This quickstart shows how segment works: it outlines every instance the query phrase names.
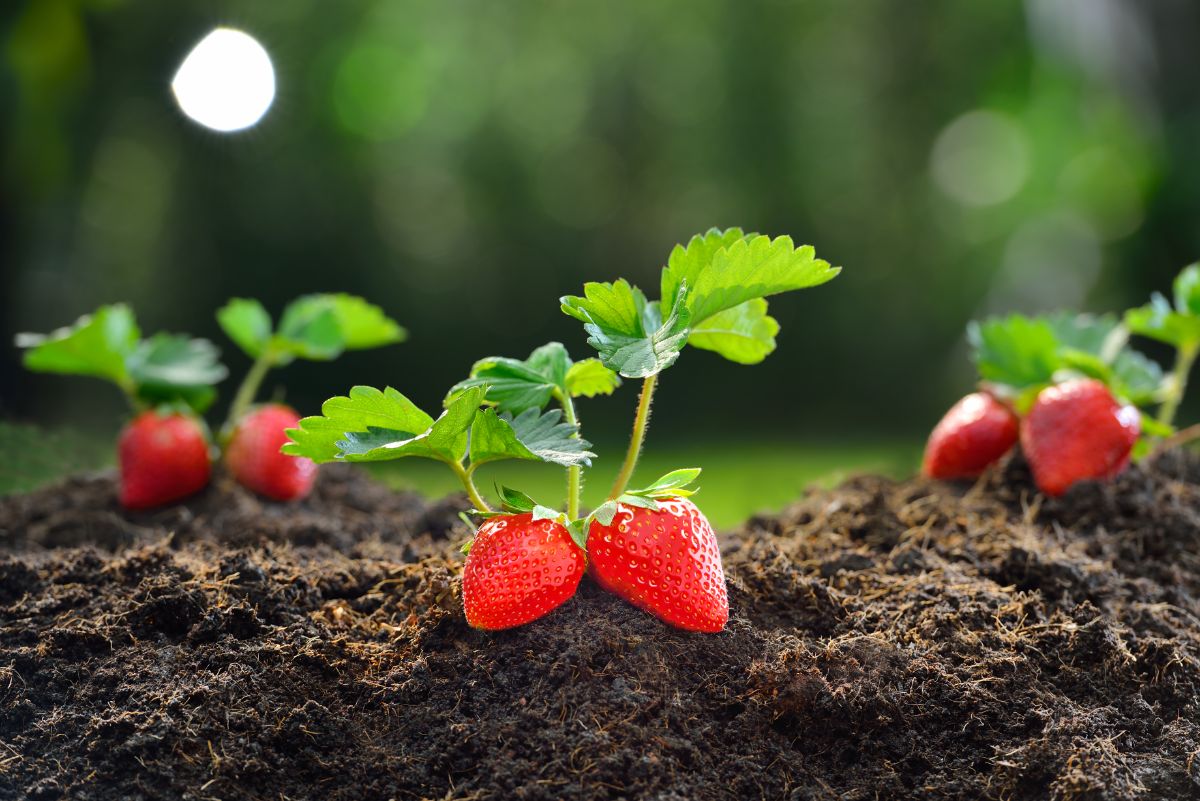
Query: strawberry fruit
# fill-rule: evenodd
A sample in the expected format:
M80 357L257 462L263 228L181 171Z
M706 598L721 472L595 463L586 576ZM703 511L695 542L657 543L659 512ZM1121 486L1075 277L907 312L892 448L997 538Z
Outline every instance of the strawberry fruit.
M317 466L311 459L281 453L280 449L289 439L287 430L296 426L301 418L292 408L279 404L269 404L253 410L239 421L226 449L226 463L237 481L248 489L273 500L286 501L301 499L309 494L316 478Z
M1141 429L1141 416L1136 406L1120 403L1104 383L1093 379L1079 379L1046 388L1040 392L1022 427L1021 444L1039 490L1050 496L1061 496L1076 482L1088 479L1108 479L1118 474L1128 463Z
M945 480L975 478L1012 448L1018 440L1018 418L1010 409L988 393L978 392L965 396L950 409L933 430L926 447L922 469L923 474L930 478Z
M499 630L522 625L542 617L563 604L573 596L585 571L585 556L563 525L554 520L534 520L532 513L493 516L481 525L468 554L463 573L463 601L467 621L472 627L488 630Z
M162 414L156 411L148 411L136 416L123 430L118 441L118 454L121 478L120 502L128 509L144 509L165 505L190 496L206 486L211 476L211 457L208 443L200 424L192 417L178 413Z
M720 632L728 621L728 598L719 549L712 527L696 505L683 497L657 501L658 511L621 503L609 526L593 521L588 536L591 574L601 586L676 627L698 632Z

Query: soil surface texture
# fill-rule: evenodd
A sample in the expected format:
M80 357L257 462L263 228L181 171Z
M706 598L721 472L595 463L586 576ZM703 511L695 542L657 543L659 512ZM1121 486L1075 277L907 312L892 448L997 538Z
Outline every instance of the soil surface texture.
M1150 467L1131 468L1113 485L1084 484L1057 501L1038 496L1019 457L973 485L858 477L833 490L815 490L778 515L757 517L721 537L732 605L729 627L719 636L681 633L584 581L577 596L545 619L505 633L470 630L461 612L461 498L428 503L414 495L390 492L351 468L324 468L313 497L294 506L261 502L223 480L184 506L146 515L120 511L111 474L81 477L26 495L0 498L0 799L691 799L1200 799L1200 460L1169 453Z

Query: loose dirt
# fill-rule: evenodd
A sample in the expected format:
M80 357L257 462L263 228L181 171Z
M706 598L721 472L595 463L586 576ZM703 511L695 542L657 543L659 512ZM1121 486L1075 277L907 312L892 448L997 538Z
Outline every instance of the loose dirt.
M0 498L0 799L803 799L1200 799L1200 460L1169 454L1150 469L1132 468L1112 486L1086 485L1055 502L1037 496L1019 459L973 486L862 477L829 491L814 491L779 515L758 517L722 537L733 617L725 633L709 636L677 632L584 581L577 597L540 622L498 635L472 631L461 614L459 497L428 504L412 494L391 493L353 469L325 469L314 496L297 506L262 503L223 480L185 506L154 514L126 514L116 506L111 475L82 477L26 495Z

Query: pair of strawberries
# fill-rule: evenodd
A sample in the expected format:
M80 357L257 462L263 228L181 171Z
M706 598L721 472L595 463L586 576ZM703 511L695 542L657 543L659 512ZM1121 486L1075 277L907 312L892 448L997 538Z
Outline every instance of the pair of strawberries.
M209 483L212 467L212 450L202 425L195 417L177 412L165 413L153 410L141 413L123 429L117 446L121 477L120 502L128 509L145 509L172 503L196 493ZM275 500L285 501L306 497L316 477L316 465L309 459L284 455L279 450L288 439L286 429L295 427L300 417L292 408L279 404L269 404L253 410L240 421L225 450L225 461L234 478L248 489Z
M511 628L539 618L571 599L586 571L604 588L680 629L703 632L721 632L728 619L728 597L718 544L711 525L692 502L682 497L657 501L657 510L620 503L609 526L593 520L588 530L586 554L560 522L550 519L534 519L533 513L495 516L480 526L463 571L463 601L468 623L476 628L492 630Z
M928 477L945 480L976 477L1010 450L1019 440L1039 490L1050 496L1060 496L1078 481L1112 478L1124 469L1141 432L1141 417L1137 407L1119 402L1103 382L1092 379L1075 379L1043 389L1022 421L1012 409L986 392L973 393L960 400L941 420L931 434L924 457L923 472Z

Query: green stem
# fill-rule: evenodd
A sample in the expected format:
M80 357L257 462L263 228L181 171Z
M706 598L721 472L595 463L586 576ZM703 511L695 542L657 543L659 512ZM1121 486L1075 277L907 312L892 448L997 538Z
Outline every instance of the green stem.
M649 420L651 404L656 385L657 375L651 375L645 379L642 387L630 442L624 461L609 496L610 499L615 499L623 493L633 475L642 447Z
M1169 389L1169 393L1163 402L1158 415L1158 421L1166 425L1171 425L1185 392L1189 374L1200 350L1200 343L1189 343L1179 347Z
M492 512L491 508L480 494L474 483L473 478L474 467L464 468L462 464L458 462L446 462L459 478L464 487L469 498L474 505L475 509L484 512Z
M136 384L132 379L125 377L117 380L117 384L129 404L135 415L139 414L149 408L147 403L138 397Z
M579 517L582 482L582 466L574 465L567 468L567 515L569 520L575 520ZM565 422L578 428L578 421L573 402L569 395L556 389L555 394L563 409ZM577 429L573 437L577 439L581 436Z
M235 427L251 406L267 373L274 366L275 352L267 346L255 361L246 375L237 392L231 405L227 419L221 431L222 445L231 437Z

